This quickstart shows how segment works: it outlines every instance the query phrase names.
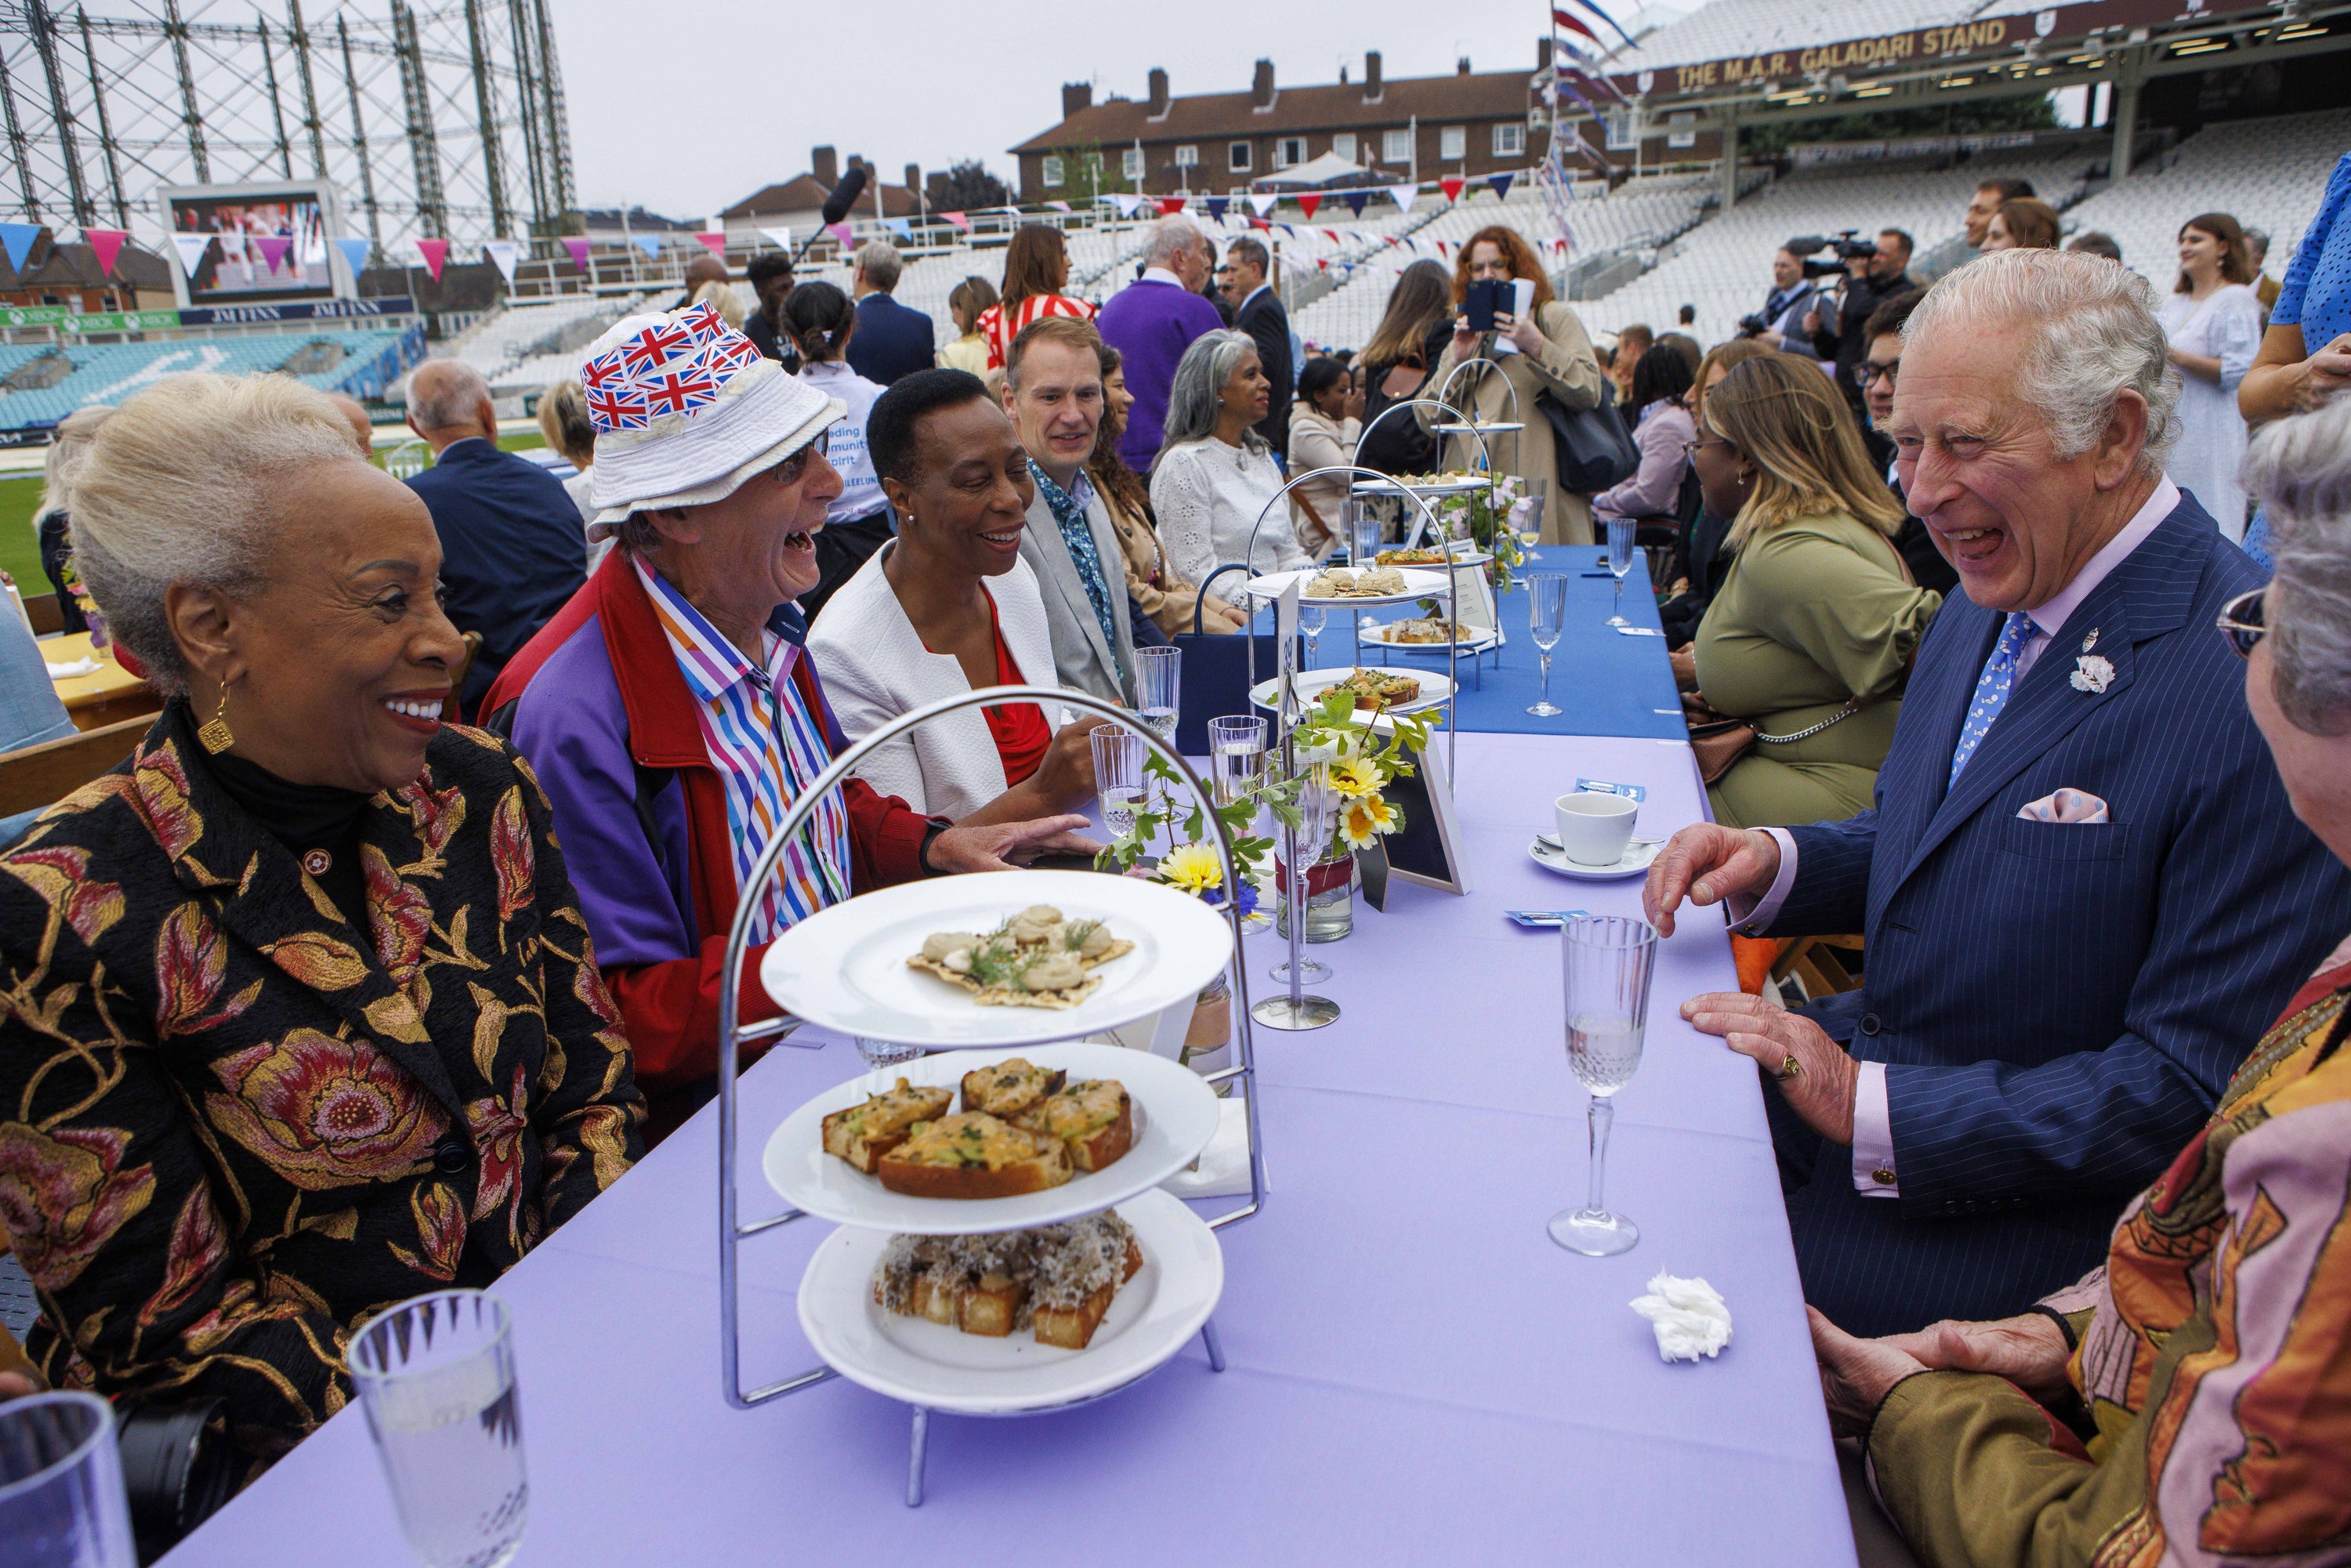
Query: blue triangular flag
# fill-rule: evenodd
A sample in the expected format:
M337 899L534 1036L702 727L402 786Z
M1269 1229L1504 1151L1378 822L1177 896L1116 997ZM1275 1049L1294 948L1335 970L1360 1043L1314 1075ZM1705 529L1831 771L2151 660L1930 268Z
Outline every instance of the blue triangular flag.
M1342 198L1354 216L1360 218L1368 201L1368 193L1361 190L1353 190L1342 193Z
M912 242L913 231L911 221L902 218L885 219L885 225L891 233L901 239Z
M16 223L0 223L0 245L5 245L5 253L14 270L21 277L30 252L42 231L42 225Z
M362 238L349 237L337 239L332 242L341 252L355 281L364 268L371 246L370 241Z
M1224 223L1230 203L1230 198L1226 196L1208 196L1204 201L1210 218L1220 225Z
M658 260L663 248L662 237L658 233L636 235L632 236L634 244L649 256Z
M1514 175L1510 172L1499 172L1489 177L1488 183L1499 199L1506 199L1508 192L1513 183Z

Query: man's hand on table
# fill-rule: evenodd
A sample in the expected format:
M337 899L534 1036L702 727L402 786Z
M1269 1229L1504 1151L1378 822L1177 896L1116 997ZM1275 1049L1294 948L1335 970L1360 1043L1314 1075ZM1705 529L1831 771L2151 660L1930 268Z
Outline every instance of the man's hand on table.
M1814 1308L1806 1307L1816 1354L1823 1396L1834 1436L1842 1437L1865 1435L1878 1408L1894 1386L1907 1376L1932 1369L1901 1348L1894 1339L1865 1340L1847 1334Z
M949 827L930 842L925 859L928 870L946 874L1012 870L1024 866L1041 853L1094 853L1102 847L1079 831L1090 825L1087 817L1071 813L1009 823Z
M1792 1111L1825 1140L1843 1146L1852 1145L1858 1068L1853 1058L1809 1018L1784 1009L1773 1000L1740 992L1698 995L1681 1005L1681 1015L1701 1032L1721 1037L1731 1049L1754 1060L1771 1074Z
M1911 1333L1888 1336L1881 1343L1903 1352L1928 1368L1987 1373L2011 1382L2045 1406L2054 1406L2074 1391L2067 1370L2071 1353L2063 1330L2048 1314L2035 1311L2007 1319L1987 1322L1942 1321Z
M1662 936L1670 936L1676 928L1672 913L1686 895L1693 904L1703 907L1742 894L1761 896L1769 890L1780 869L1781 853L1777 840L1759 830L1740 831L1711 822L1687 826L1673 834L1648 871L1643 896L1645 916Z

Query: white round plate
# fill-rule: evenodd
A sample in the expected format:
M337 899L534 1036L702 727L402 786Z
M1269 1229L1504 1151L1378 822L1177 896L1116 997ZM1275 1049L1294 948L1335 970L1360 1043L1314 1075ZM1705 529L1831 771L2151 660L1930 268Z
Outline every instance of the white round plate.
M1351 486L1355 493L1395 496L1409 493L1425 497L1454 496L1489 487L1490 480L1475 478L1406 485L1392 477L1371 479L1358 477Z
M1588 866L1568 860L1563 852L1538 839L1531 841L1528 852L1531 859L1547 869L1577 880L1614 880L1645 873L1663 845L1664 840L1631 840L1625 855L1611 866Z
M1364 609L1409 602L1423 599L1447 599L1450 591L1447 572L1442 569L1397 569L1405 582L1405 590L1398 593L1368 596L1311 597L1305 595L1301 585L1301 604L1324 609ZM1265 574L1249 580L1245 591L1254 599L1268 601L1278 599L1294 580L1306 585L1322 573L1320 568Z
M1224 1285L1221 1252L1213 1232L1178 1199L1154 1189L1120 1207L1120 1214L1134 1229L1144 1266L1121 1287L1090 1343L1080 1352L1039 1343L1024 1330L1001 1338L967 1334L949 1325L889 1312L872 1300L872 1274L890 1238L882 1232L843 1227L820 1243L805 1271L797 1300L802 1331L820 1357L843 1377L886 1396L934 1409L967 1415L1006 1416L1054 1408L1103 1396L1140 1379L1171 1360L1213 1313Z
M1386 637L1387 623L1363 628L1361 635L1364 642L1384 647L1397 653L1445 653L1447 644L1441 643L1394 643ZM1480 652L1496 645L1499 639L1494 632L1487 632L1458 640L1452 646L1463 652Z
M1506 421L1438 423L1432 428L1437 433L1454 434L1475 433L1482 434L1491 434L1521 432L1525 427L1522 422Z
M1489 553L1467 541L1463 541L1455 545L1452 554L1457 566L1463 570L1481 566L1493 559ZM1441 563L1415 563L1398 569L1440 572L1445 570ZM1391 549L1404 548L1399 546L1388 546Z
M1451 678L1423 670L1368 665L1382 674L1406 677L1419 682L1420 695L1412 701L1392 706L1383 711L1390 713L1411 713L1442 705L1454 692ZM1301 672L1294 677L1295 689L1301 704L1312 704L1332 687L1347 678L1356 666ZM1251 689L1251 702L1256 706L1271 710L1276 703L1276 680L1268 679Z
M1225 967L1232 954L1228 922L1202 901L1162 883L1081 871L1019 870L925 880L879 890L832 906L789 927L770 946L760 965L761 982L779 1007L795 1016L844 1033L904 1044L939 1048L1013 1046L1091 1036L1190 999ZM978 1005L971 993L907 964L929 934L956 931L985 934L1029 906L1057 906L1071 918L1105 921L1113 937L1134 942L1135 949L1091 971L1103 982L1081 1006L1064 1010Z
M956 1051L927 1056L885 1070L891 1080L903 1076L917 1086L956 1088L965 1073L1019 1054L1038 1066L1066 1071L1071 1080L1112 1079L1126 1087L1134 1111L1134 1144L1127 1154L1101 1171L1078 1173L1060 1186L1008 1197L970 1200L931 1198L895 1193L821 1147L822 1117L868 1099L865 1075L836 1086L800 1105L772 1134L762 1155L762 1169L779 1196L810 1215L847 1225L912 1234L981 1234L1044 1225L1100 1210L1155 1186L1198 1157L1219 1125L1218 1100L1200 1075L1165 1058L1113 1045L1071 1043L1011 1051Z

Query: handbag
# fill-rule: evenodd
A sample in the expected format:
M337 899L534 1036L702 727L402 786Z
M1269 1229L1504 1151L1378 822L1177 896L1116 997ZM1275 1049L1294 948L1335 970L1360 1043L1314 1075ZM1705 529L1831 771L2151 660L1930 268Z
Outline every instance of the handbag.
M1191 631L1176 633L1171 643L1184 653L1175 745L1186 757L1202 757L1209 753L1207 726L1214 717L1253 715L1249 695L1250 643L1254 643L1259 679L1279 674L1278 636L1261 633L1207 633L1201 623L1205 603L1216 580L1229 572L1249 573L1248 566L1234 562L1216 569L1199 586Z
M1841 710L1815 725L1784 736L1766 736L1747 720L1723 718L1689 725L1689 741L1703 783L1712 785L1738 761L1758 744L1784 745L1811 737L1832 727L1860 710L1858 700L1849 698Z
M1570 410L1546 388L1539 393L1534 402L1552 428L1557 480L1562 491L1589 496L1612 488L1638 473L1641 454L1614 407L1614 386L1603 378L1600 402L1590 410Z

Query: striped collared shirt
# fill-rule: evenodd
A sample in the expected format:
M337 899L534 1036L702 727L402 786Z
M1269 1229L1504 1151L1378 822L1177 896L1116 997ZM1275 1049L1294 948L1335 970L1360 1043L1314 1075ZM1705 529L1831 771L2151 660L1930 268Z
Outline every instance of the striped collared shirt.
M764 664L754 664L672 586L632 556L632 559L693 696L708 755L724 784L738 892L792 804L832 759L822 725L790 676L803 651L789 633L798 626L791 606L780 606L761 636ZM838 790L828 797L791 844L752 918L749 941L768 942L786 926L850 895L852 854L847 808Z

